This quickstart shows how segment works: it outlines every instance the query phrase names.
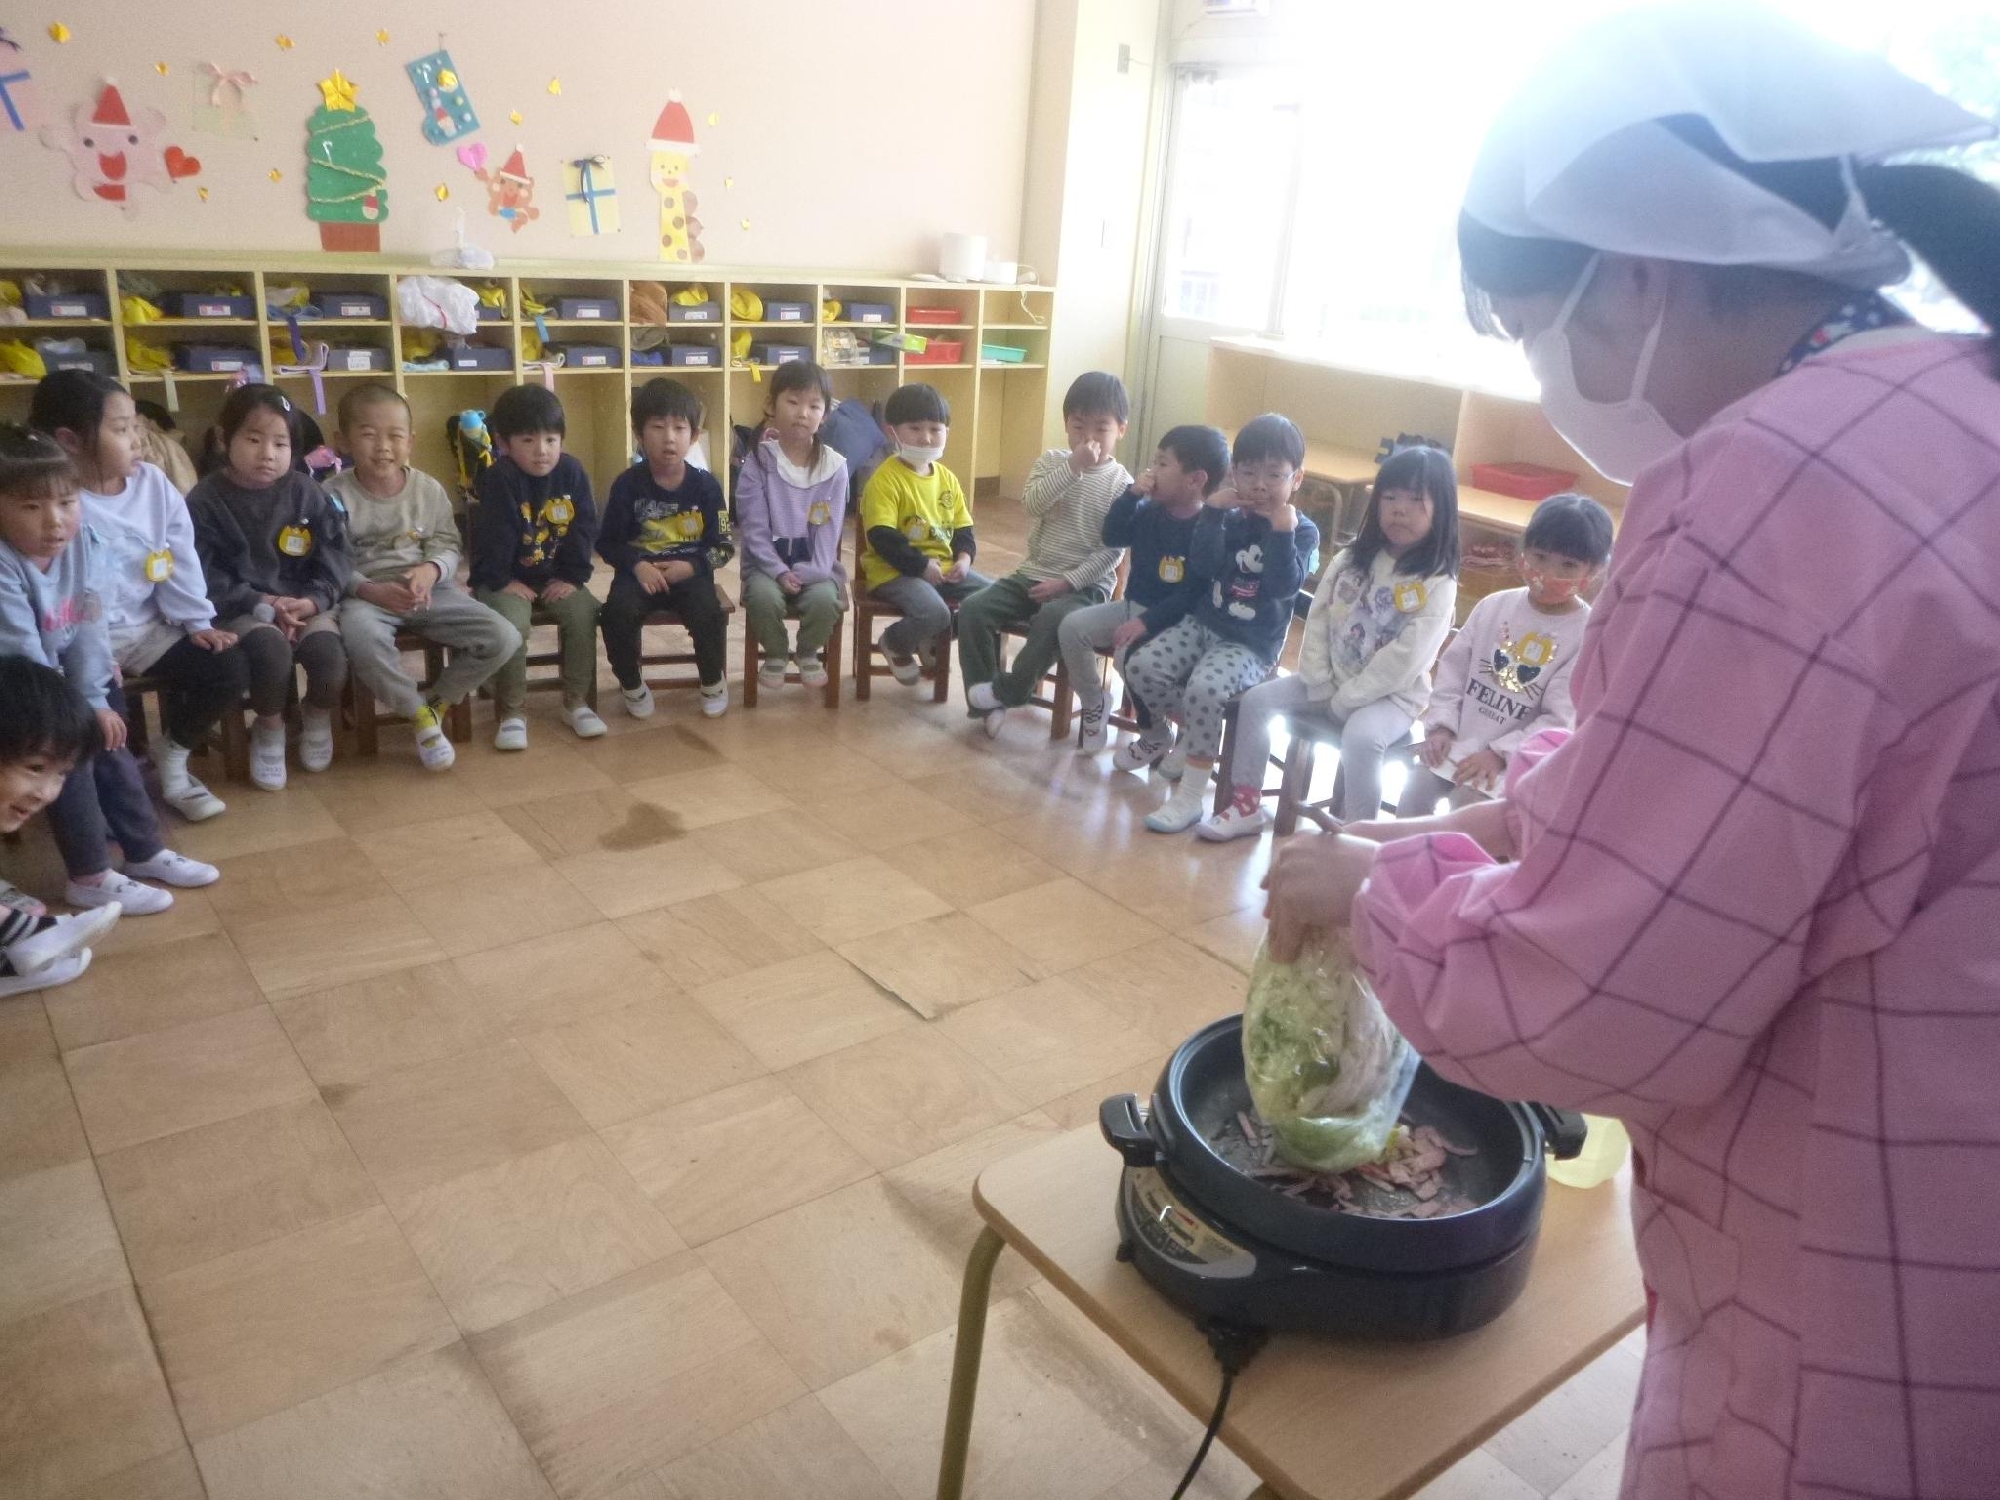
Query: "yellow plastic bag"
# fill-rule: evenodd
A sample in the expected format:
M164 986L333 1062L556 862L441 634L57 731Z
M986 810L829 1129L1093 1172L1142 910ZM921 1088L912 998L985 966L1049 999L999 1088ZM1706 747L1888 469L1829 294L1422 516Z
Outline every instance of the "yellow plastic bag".
M40 354L31 346L19 340L0 341L0 368L12 375L40 380L47 372L45 362Z
M166 316L161 308L147 299L136 294L127 294L121 298L121 310L125 324L141 324L159 321Z
M763 298L755 292L745 288L737 288L730 293L730 305L732 316L739 321L752 322L762 321L764 314Z

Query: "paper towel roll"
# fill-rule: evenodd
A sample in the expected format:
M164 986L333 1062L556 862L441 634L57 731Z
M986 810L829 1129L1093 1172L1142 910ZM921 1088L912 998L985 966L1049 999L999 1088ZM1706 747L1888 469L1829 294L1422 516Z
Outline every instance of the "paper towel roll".
M939 272L948 281L960 282L977 281L983 272L986 262L987 241L985 236L956 233L947 233L942 236Z

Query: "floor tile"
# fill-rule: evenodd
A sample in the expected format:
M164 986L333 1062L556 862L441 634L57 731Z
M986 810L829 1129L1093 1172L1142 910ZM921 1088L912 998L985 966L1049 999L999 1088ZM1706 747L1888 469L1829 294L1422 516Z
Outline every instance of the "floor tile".
M627 794L668 814L687 833L737 819L787 811L792 805L788 796L755 776L743 765L717 764L705 769L671 774L625 784Z
M352 1085L383 1073L479 1047L491 1036L485 1004L451 962L441 961L383 974L327 990L276 1001L273 1008L314 1081L323 1087Z
M761 892L746 886L624 918L617 924L646 956L656 961L686 989L824 950L825 945Z
M1174 1047L1210 1021L1243 1011L1248 983L1243 973L1175 938L1168 938L1072 969L1063 977L1126 1023L1151 1035L1159 1047Z
M989 1314L968 1474L967 1500L1091 1500L1174 1440L1173 1426L1136 1383L1144 1379L1125 1356L1078 1342L1027 1292L997 1303ZM949 1328L822 1391L819 1398L905 1500L921 1500L934 1492L956 1328Z
M72 1085L93 1149L101 1155L134 1144L273 1105L310 1097L316 1092L270 1008L260 1005L241 1011L79 1049L65 1055Z
M785 1073L786 1082L826 1121L880 1171L898 1166L1025 1113L1029 1106L1005 1088L998 1080L931 1028L920 1026L898 1031L808 1062Z
M597 909L552 868L538 862L526 867L486 870L468 869L449 883L413 892L403 900L445 953L454 957L490 951L517 941L524 934L547 934L591 925L600 919Z
M688 1244L699 1244L867 1177L874 1170L779 1079L761 1078L649 1114L602 1131L606 1143Z
M0 1390L9 1394L0 1404L0 1492L15 1500L53 1500L183 1447L183 1438L138 1301L128 1285L60 1305L0 1329Z
M767 1068L782 1068L918 1023L917 1015L881 991L868 977L832 951L822 948L805 956L704 985L692 993L695 999L748 1047Z
M412 760L392 755L337 768L334 774L315 783L311 788L345 834L355 837L403 825L476 814L483 806L469 785L425 771Z
M862 849L876 853L977 826L977 820L954 801L918 790L885 769L885 778L872 793L859 793L813 804L811 812L821 823ZM894 787L893 803L885 807L881 792L883 785Z
M812 1389L817 1390L951 1324L958 1308L958 1267L923 1236L910 1233L912 1208L878 1179L869 1179L760 1221L702 1246L699 1254L725 1288Z
M961 910L1057 879L1063 873L995 830L981 827L944 834L884 852L883 861Z
M1619 1500L1627 1446L1627 1434L1622 1434L1613 1439L1559 1488L1550 1495L1549 1500Z
M276 999L317 991L443 958L443 951L401 897L387 896L342 907L339 921L330 921L326 913L307 913L258 921L230 928L235 944L268 997Z
M83 975L72 983L42 993L51 1024L63 1049L69 1050L260 1005L265 996L227 935L218 933L95 958Z
M1185 931L1184 935L1189 942L1247 974L1256 950L1268 929L1260 901L1237 911L1212 918Z
M1156 1053L1160 1045L1150 1030L1132 1024L1090 996L1069 973L986 1000L946 1017L940 1024L941 1033L1000 1079L1012 1093L1039 1106Z
M550 1490L479 1367L461 1343L394 1364L371 1376L201 1443L200 1458L210 1500L387 1500L391 1497L460 1496L482 1500L549 1500Z
M397 1198L587 1132L587 1124L519 1043L510 1041L382 1076L349 1089L326 1091L337 1122L384 1197Z
M682 839L686 832L659 815L659 809L640 802L615 785L582 790L574 790L512 804L498 811L505 824L538 850L545 859L553 860L606 847L633 847Z
M344 831L306 782L311 778L296 774L285 792L272 794L238 783L223 783L219 767L197 773L212 781L229 805L227 815L195 825L175 825L173 834L174 846L181 852L208 863L340 837Z
M486 806L497 809L532 800L589 789L609 789L616 785L590 762L590 746L569 739L566 727L537 725L531 754L498 752L491 747L492 721L484 705L476 714L473 746L460 746L452 774Z
M615 919L690 900L741 885L742 881L717 861L692 855L682 840L625 847L605 847L561 858L554 867L604 916ZM651 816L666 816L655 808ZM650 804L638 803L640 809L650 808Z
M867 937L903 924L941 914L949 908L939 898L875 857L862 857L758 884L757 888L825 942L840 943Z
M584 1135L395 1199L390 1207L445 1304L463 1330L480 1332L687 1248L601 1140Z
M1058 1133L1055 1121L1039 1110L996 1126L883 1174L885 1182L912 1208L926 1237L950 1263L961 1267L984 1226L971 1198L973 1184L983 1171L1010 1156L1045 1143ZM1035 1278L1023 1257L1002 1256L994 1277L994 1296L1005 1297Z
M125 1257L93 1163L85 1159L0 1181L0 1325L41 1313L59 1305L130 1283Z
M876 760L838 743L815 724L802 733L751 742L733 756L734 761L789 798L809 806L866 799L882 784L883 766Z
M1073 878L1065 877L969 908L968 914L1013 945L1029 959L1029 967L1041 978L1163 938L1160 929Z
M883 1500L887 1490L886 1480L814 1397L807 1397L758 1420L659 1471L656 1478L658 1500L770 1500L784 1496L810 1497L814 1500Z
M379 1206L178 1272L144 1288L146 1305L171 1388L190 1439L197 1442L364 1377L398 1359L452 1344L458 1333L386 1209Z
M262 852L243 854L219 861L221 879L203 891L228 928L277 917L329 913L338 908L394 893L350 837L336 836Z
M1066 1131L1093 1124L1099 1120L1103 1100L1118 1094L1132 1093L1149 1100L1170 1054L1151 1057L1125 1067L1041 1105L1040 1109Z
M164 912L123 919L106 937L92 946L96 960L223 932L221 917L209 899L207 890L184 890L174 891L174 904ZM184 844L180 852L192 853Z
M468 874L521 868L542 863L542 855L494 812L483 811L417 823L399 825L361 836L355 843L375 872L394 892L404 895L452 887Z
M1072 870L1088 884L1169 930L1180 931L1258 901L1261 882L1271 863L1269 841L1245 839L1214 846L1195 838L1152 838L1150 842L1138 843L1114 857L1107 854L1087 868Z
M977 761L961 764L931 776L913 778L910 784L915 790L952 801L963 807L975 821L985 825L1038 810L1048 802L1052 791L1046 782L1033 782L986 754ZM1045 721L1022 714L1015 717L1045 728ZM977 729L967 720L967 734Z
M703 743L694 727L672 722L675 718L698 713L693 693L669 693L658 695L659 713L650 725L640 726L639 732L612 736L584 748L592 766L620 786L703 770L723 764L723 756ZM606 719L618 718L623 712L615 702L603 705Z
M1487 1442L1484 1449L1541 1494L1550 1494L1572 1479L1611 1441L1621 1435L1629 1425L1638 1385L1640 1362L1628 1349L1614 1347Z
M470 1340L500 1398L562 1500L605 1495L803 1396L803 1386L775 1350L692 1254L667 1259Z
M698 828L692 841L709 856L745 882L761 882L820 868L856 857L856 845L802 809L793 807Z
M880 986L926 1019L934 1019L1034 982L1018 949L961 911L899 926L888 932L839 944L835 950Z
M766 1069L698 1004L685 997L669 997L644 1002L522 1038L522 1043L593 1127L607 1126L759 1076Z
M1484 1449L1477 1449L1418 1491L1412 1500L1544 1500L1544 1492L1530 1485Z
M134 1273L142 1283L373 1205L378 1201L376 1191L323 1102L309 1097L192 1129L104 1155L98 1164Z
M459 957L454 966L473 994L475 1009L490 1033L520 1036L673 993L676 987L666 969L650 961L615 924L600 922Z
M0 1180L88 1157L89 1147L54 1037L37 994L0 1002Z
M79 1489L65 1492L61 1500L206 1500L206 1494L193 1453L186 1446L179 1446L165 1453Z

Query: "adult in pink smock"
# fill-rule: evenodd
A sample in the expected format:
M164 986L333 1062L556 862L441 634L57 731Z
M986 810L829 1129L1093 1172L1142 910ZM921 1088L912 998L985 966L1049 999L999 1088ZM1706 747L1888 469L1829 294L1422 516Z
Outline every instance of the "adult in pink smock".
M1771 16L1682 8L1603 21L1560 51L1491 128L1462 207L1460 250L1475 320L1524 344L1549 419L1596 468L1631 485L1609 579L1575 670L1576 732L1541 758L1517 757L1506 799L1435 818L1298 841L1270 877L1274 947L1284 954L1305 929L1347 923L1390 1016L1441 1073L1501 1097L1545 1100L1626 1120L1635 1145L1634 1221L1652 1315L1622 1489L1627 1500L1984 1500L2000 1496L2000 375L1996 339L1928 332L1880 295L1919 262L1990 330L2000 329L2000 194L1946 165L1889 164L1891 155L1979 139L1992 128L1874 58L1847 52Z

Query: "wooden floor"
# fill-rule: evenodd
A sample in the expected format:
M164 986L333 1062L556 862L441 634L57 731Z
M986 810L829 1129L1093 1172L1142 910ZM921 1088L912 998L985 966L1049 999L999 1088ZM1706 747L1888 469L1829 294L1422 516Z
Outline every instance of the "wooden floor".
M960 1266L977 1228L967 1189L983 1166L1065 1129L1089 1129L1107 1093L1149 1087L1166 1053L1201 1023L1240 1005L1269 839L1215 847L1142 829L1158 789L1048 747L1045 719L1027 713L991 743L952 707L890 682L832 714L798 686L711 721L682 693L642 724L605 699L611 737L581 745L538 703L527 754L493 753L489 707L449 776L418 770L406 733L387 734L377 763L343 762L276 795L225 785L226 816L170 835L177 848L222 865L221 883L119 928L81 983L0 1004L0 1493L10 1497L614 1497L618 1500L921 1500L935 1478ZM975 1439L972 1492L988 1500L1153 1500L1170 1492L1199 1428L1011 1258L1001 1266ZM1629 1340L1423 1493L1426 1500L1610 1500L1638 1364ZM34 828L0 871L44 894L61 886L45 834ZM1219 1450L1197 1495L1226 1500L1254 1487L1247 1470ZM1005 515L988 521L986 568L1004 567Z

